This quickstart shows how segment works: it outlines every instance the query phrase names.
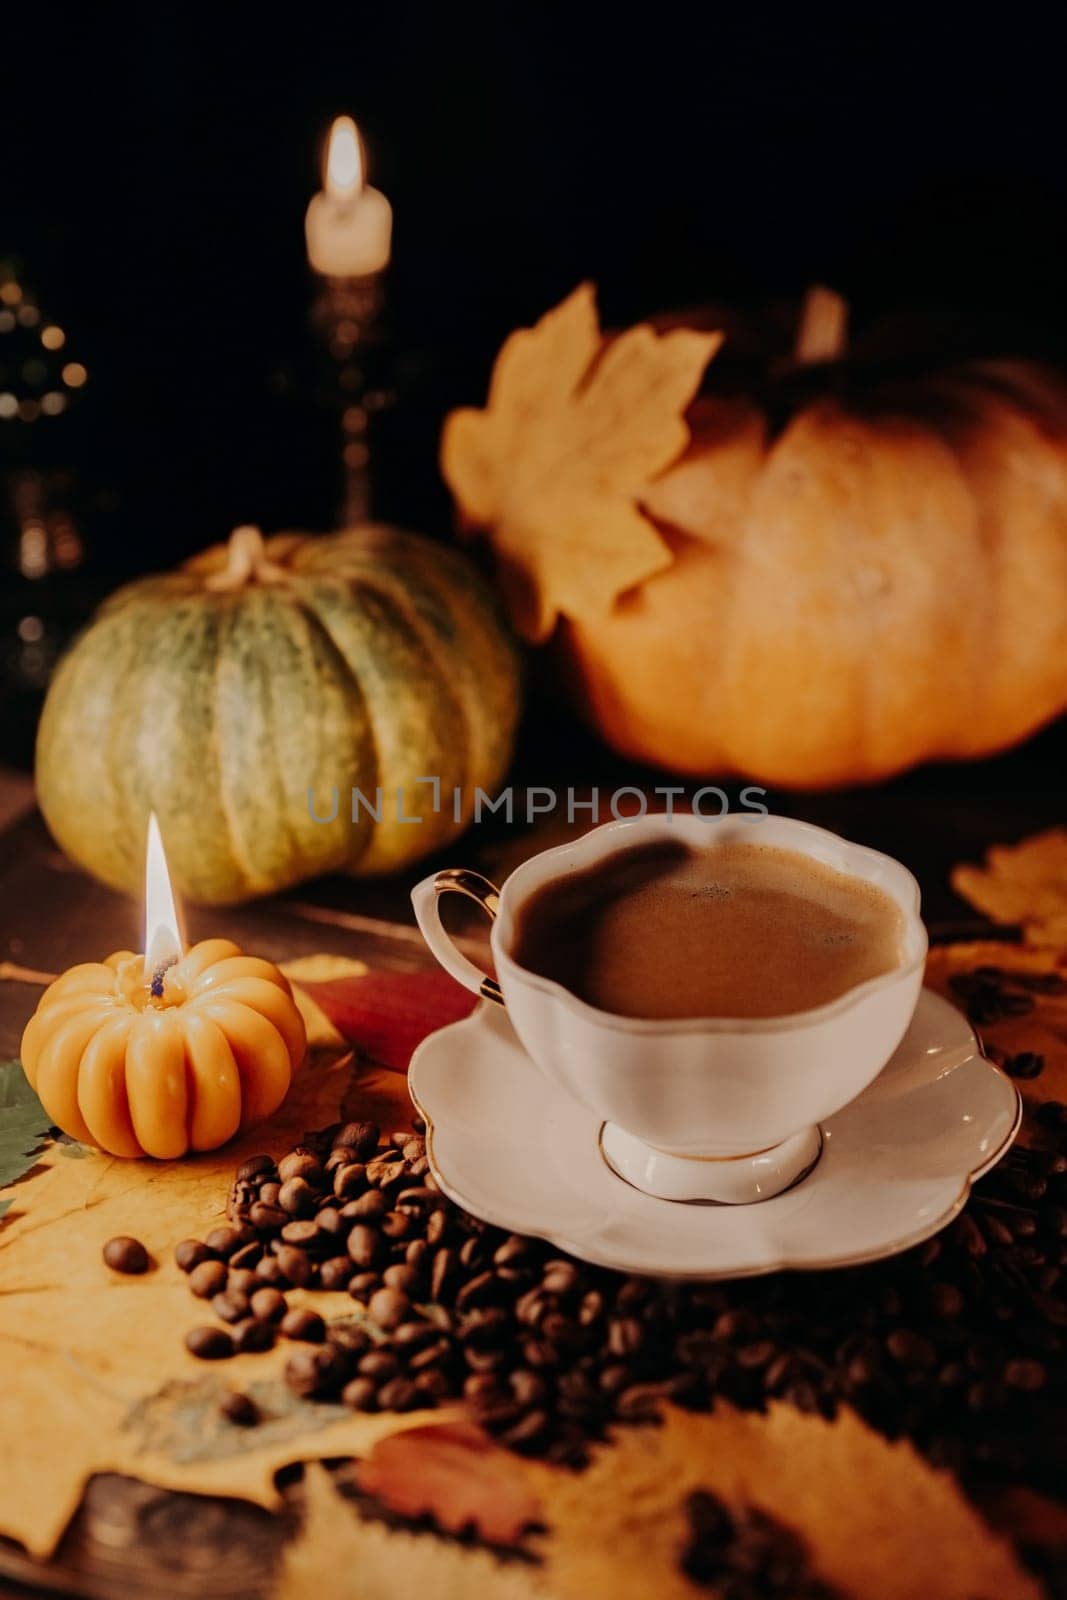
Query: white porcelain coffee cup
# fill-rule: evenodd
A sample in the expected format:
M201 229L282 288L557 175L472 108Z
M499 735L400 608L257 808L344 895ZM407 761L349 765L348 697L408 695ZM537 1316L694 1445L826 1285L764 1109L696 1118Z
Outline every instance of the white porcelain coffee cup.
M896 860L806 823L775 816L726 816L712 820L678 814L648 816L605 824L575 841L543 852L518 867L500 891L477 874L454 869L429 876L414 889L412 898L418 925L441 966L468 988L504 1005L526 1051L541 1071L602 1119L601 1153L621 1178L660 1198L738 1203L768 1198L795 1183L817 1160L823 1143L819 1123L864 1091L889 1060L911 1021L921 988L927 944L916 879ZM901 954L897 967L812 1010L764 1018L638 1019L611 1014L586 1003L564 986L519 966L513 955L518 915L532 893L633 846L664 838L679 839L697 849L728 840L786 848L881 888L902 910ZM488 977L457 948L440 921L440 896L455 891L476 899L493 919L491 947L499 982Z

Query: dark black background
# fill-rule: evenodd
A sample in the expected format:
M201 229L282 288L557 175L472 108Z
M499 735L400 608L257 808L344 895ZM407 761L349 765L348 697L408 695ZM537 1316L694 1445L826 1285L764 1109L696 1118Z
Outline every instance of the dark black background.
M978 345L1058 356L1067 345L1067 185L1058 43L1036 9L766 6L357 4L342 5L23 8L3 29L0 251L21 257L47 311L70 329L69 351L90 367L90 383L67 429L84 472L111 497L92 532L95 566L110 574L163 564L225 534L236 521L328 527L337 503L331 418L316 406L302 212L317 184L321 139L333 113L349 110L361 124L374 182L390 196L397 214L391 308L400 403L381 444L380 510L433 529L447 526L448 505L433 472L437 429L449 404L481 397L492 352L512 325L533 318L586 275L599 282L605 315L616 320L710 298L758 301L824 279L850 296L858 325L881 309L935 307L965 319Z

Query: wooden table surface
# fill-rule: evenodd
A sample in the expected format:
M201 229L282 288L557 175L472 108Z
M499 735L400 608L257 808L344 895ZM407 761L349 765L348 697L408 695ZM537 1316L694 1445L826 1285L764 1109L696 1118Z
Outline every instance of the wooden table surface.
M292 1532L293 1517L272 1517L248 1505L166 1493L127 1479L103 1476L92 1481L84 1503L50 1567L41 1569L12 1544L0 1540L0 1595L49 1592L83 1595L254 1600L268 1591L281 1543ZM922 883L927 920L935 939L977 935L985 925L948 888L948 872L955 861L978 858L990 843L1008 841L1063 820L1064 727L1059 726L1014 755L969 767L938 767L872 790L851 790L825 796L767 796L771 808L810 819L892 852L913 868ZM32 811L0 833L0 959L51 972L140 941L140 905L97 884L65 861ZM430 960L412 923L407 890L421 871L376 884L332 879L239 909L186 909L190 938L225 934L277 961L325 950L401 970L424 970ZM556 786L599 784L605 797L621 782L663 783L662 777L638 773L596 750L577 729L554 746ZM463 862L498 875L523 852L522 832L493 826L456 844L439 862ZM20 1034L40 990L18 982L0 983L0 1060L17 1054ZM519 782L543 782L535 752L526 758Z

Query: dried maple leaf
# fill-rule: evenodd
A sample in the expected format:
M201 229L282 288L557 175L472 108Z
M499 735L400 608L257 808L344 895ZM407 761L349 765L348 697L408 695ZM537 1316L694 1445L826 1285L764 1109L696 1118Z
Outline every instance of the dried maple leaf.
M538 1569L514 1562L502 1564L486 1551L466 1548L430 1535L394 1531L377 1522L361 1520L337 1493L324 1468L314 1465L305 1475L305 1517L301 1534L286 1547L280 1578L272 1600L397 1600L401 1597L421 1596L441 1600L550 1600Z
M996 1596L998 1600L1038 1600L1040 1586L1019 1565L1006 1541L991 1531L965 1500L949 1474L932 1470L906 1442L889 1443L846 1410L832 1423L777 1402L764 1414L742 1414L722 1403L709 1417L666 1408L663 1428L625 1431L579 1476L560 1474L543 1498L549 1531L541 1544L548 1586L557 1600L587 1600L592 1595L611 1594L614 1600L691 1600L707 1591L690 1582L678 1565L689 1531L684 1509L687 1494L706 1488L732 1508L756 1507L801 1536L813 1574L837 1592L877 1600L973 1600L977 1596Z
M1021 1015L1007 1016L981 1025L980 1031L984 1044L1010 1057L1029 1051L1043 1058L1044 1068L1036 1078L1016 1080L1029 1111L1049 1100L1067 1101L1067 994L1031 992L1032 1008ZM1067 961L1062 953L1049 947L1038 948L993 941L979 941L932 947L928 955L925 982L963 1009L960 998L953 988L952 980L981 968L997 968L1009 977L1015 973L1027 978L1056 976L1067 980Z
M481 1428L470 1422L410 1431L382 1440L365 1459L356 1464L351 1473L358 1486L393 1511L412 1519L429 1514L443 1531L458 1533L472 1527L487 1543L503 1546L516 1545L524 1533L541 1518L539 1502L514 1457L495 1444Z
M1067 949L1067 829L1055 828L1032 836L1013 846L995 846L987 852L984 868L961 864L952 872L951 883L958 894L998 923L1022 926L1027 942Z
M610 340L599 329L593 287L586 283L529 329L515 331L502 346L493 370L487 409L459 409L447 418L442 440L441 465L466 526L489 532L513 622L532 641L547 638L559 614L576 618L608 612L619 595L669 565L673 557L640 504L648 485L680 456L690 440L684 414L723 336L680 328L660 335L643 323Z
M436 970L414 973L366 969L363 976L339 977L326 982L303 982L302 989L341 1035L368 1057L396 1072L406 1072L413 1050L431 1033L470 1014L478 999L449 976Z
M431 1414L357 1416L333 1407L288 1405L280 1374L287 1352L282 1344L264 1355L241 1355L208 1372L183 1348L182 1333L207 1318L173 1261L173 1247L182 1237L199 1237L221 1220L234 1167L257 1150L284 1151L307 1129L347 1116L373 1116L387 1127L402 1127L411 1117L405 1082L395 1074L373 1069L354 1075L348 1058L308 1061L276 1116L221 1150L179 1162L121 1161L90 1151L71 1161L60 1144L50 1144L14 1190L0 1235L0 1431L5 1449L0 1530L42 1558L52 1553L92 1474L113 1470L171 1489L239 1497L272 1507L279 1503L273 1475L286 1463L328 1456L359 1456L390 1430L432 1421ZM245 1429L221 1426L208 1402L212 1386L254 1386L268 1417L264 1427ZM141 1278L121 1278L102 1265L101 1247L110 1236L132 1232L142 1239L159 1266ZM317 1295L312 1302L328 1316L352 1311L349 1297Z

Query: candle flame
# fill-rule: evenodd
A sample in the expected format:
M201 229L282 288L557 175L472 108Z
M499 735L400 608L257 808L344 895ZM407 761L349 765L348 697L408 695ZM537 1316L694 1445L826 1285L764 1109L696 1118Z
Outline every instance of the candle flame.
M354 120L347 115L334 119L329 136L326 161L325 182L327 192L336 199L346 201L356 198L364 188L364 165L359 133Z
M145 968L146 980L150 981L157 971L181 957L184 948L179 915L171 882L157 817L154 812L149 816L146 857L145 895L146 911Z

